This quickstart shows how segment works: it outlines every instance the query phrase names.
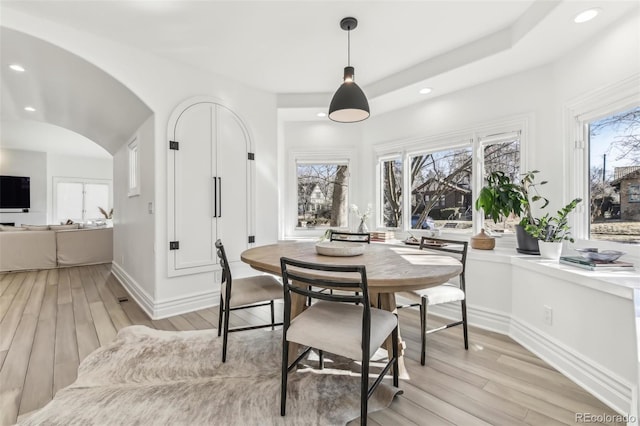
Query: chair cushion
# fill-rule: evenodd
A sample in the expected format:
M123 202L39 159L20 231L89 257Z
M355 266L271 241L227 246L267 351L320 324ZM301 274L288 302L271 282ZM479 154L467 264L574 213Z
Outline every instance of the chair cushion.
M465 294L458 286L448 283L437 286L425 289L417 290L413 292L416 296L426 298L427 302L427 305L433 305L458 301L465 300Z
M359 305L324 301L318 301L293 319L287 332L287 340L296 343L346 357L358 361L362 361L362 323L363 307ZM379 309L371 308L370 347L369 359L383 343L397 325L397 318L393 313Z
M282 299L284 295L283 287L279 281L270 275L259 275L232 280L232 292L229 305L231 307L235 307L278 299ZM226 298L226 285L222 286L222 296Z

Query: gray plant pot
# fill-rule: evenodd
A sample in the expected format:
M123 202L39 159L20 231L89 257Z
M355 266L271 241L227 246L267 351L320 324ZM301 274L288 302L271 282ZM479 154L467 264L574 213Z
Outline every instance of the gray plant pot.
M536 255L540 255L539 249L538 240L527 233L522 226L516 224L516 235L517 247L516 249L518 253Z

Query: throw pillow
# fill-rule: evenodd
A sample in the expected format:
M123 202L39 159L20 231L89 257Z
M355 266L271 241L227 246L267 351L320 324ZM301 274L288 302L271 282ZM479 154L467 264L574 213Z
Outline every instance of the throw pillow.
M6 232L25 231L26 229L26 228L11 226L4 225L0 225L0 231L2 232Z
M49 226L47 225L23 225L23 227L30 231L45 231L49 230Z
M49 225L49 229L56 231L61 230L79 229L79 224L66 224L64 225Z

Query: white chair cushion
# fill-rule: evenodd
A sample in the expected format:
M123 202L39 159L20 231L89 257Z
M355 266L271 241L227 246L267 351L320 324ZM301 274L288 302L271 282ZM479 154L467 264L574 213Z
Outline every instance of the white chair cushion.
M287 340L296 343L346 357L358 361L362 361L362 324L363 306L334 302L318 301L293 319L287 332ZM397 325L397 318L393 313L379 309L371 308L370 348L369 359L376 352Z
M281 299L284 297L284 292L283 287L279 281L270 275L259 275L246 278L233 279L232 284L231 296L229 304L230 307L235 307L267 301ZM222 297L226 298L226 284L222 286Z
M425 289L417 290L413 292L416 296L426 298L427 301L427 305L434 305L464 300L465 298L465 294L458 286L448 283Z

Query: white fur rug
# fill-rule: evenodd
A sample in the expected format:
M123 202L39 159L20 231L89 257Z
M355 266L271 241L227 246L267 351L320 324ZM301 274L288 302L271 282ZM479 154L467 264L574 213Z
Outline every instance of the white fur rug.
M288 382L287 415L280 417L281 345L281 331L259 330L230 334L227 363L221 363L222 338L218 338L216 330L178 332L160 331L141 326L131 326L121 330L112 343L93 352L80 364L77 381L56 393L53 400L43 408L19 420L20 425L283 425L342 425L359 416L360 379L357 374L330 368L332 363L357 370L357 366L345 360L332 360L327 355L324 370L299 369L290 373ZM390 381L379 386L369 402L369 412L387 407L399 390L391 386Z

